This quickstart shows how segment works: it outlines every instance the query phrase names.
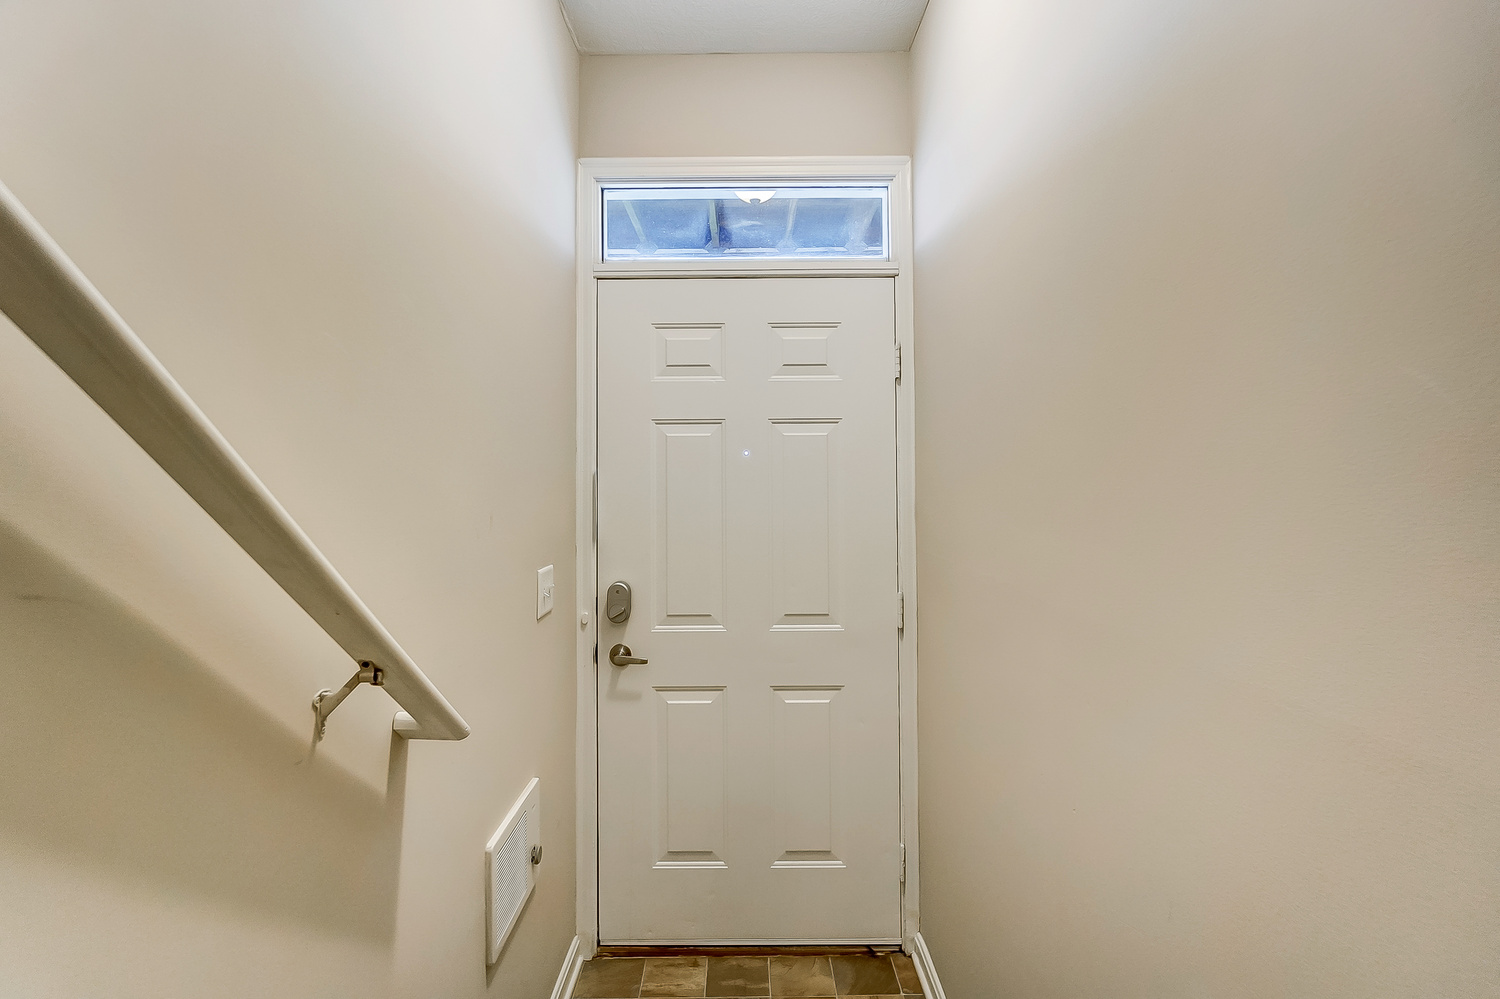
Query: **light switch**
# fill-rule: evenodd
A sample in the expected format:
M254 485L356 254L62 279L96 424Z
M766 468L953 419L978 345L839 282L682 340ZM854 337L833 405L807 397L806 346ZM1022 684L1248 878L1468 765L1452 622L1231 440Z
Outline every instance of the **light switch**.
M538 620L552 611L554 603L554 565L548 565L537 570L537 603L536 616Z

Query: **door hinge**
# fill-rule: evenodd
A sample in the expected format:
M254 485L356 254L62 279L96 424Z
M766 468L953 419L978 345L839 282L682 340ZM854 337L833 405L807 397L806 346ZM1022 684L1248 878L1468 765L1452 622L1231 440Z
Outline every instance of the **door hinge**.
M903 366L902 347L899 342L895 344L894 375L895 381L900 382L902 378Z
M897 625L898 631L904 631L904 592L898 590Z
M905 845L901 844L900 884L904 887L907 880L907 854Z

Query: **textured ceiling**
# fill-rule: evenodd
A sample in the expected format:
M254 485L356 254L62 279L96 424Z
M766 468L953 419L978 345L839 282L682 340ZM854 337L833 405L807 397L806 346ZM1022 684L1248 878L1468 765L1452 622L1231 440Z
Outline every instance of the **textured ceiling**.
M782 52L863 52L904 51L910 47L928 0L560 0L581 51L590 54L654 54Z

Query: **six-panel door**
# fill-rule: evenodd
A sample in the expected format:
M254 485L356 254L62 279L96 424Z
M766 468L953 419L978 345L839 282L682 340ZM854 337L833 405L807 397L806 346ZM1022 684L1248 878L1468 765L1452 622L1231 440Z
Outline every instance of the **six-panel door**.
M599 280L599 606L611 581L624 580L634 589L633 613L623 626L600 620L599 711L600 930L602 942L898 940L900 928L894 333L894 285L889 278ZM614 668L606 655L619 642L650 664Z

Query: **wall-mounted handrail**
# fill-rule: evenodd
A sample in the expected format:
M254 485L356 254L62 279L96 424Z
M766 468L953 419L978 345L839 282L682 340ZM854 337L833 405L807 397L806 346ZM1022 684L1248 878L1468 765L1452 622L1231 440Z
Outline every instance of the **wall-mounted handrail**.
M374 666L385 690L402 707L392 727L408 738L457 740L469 735L468 725L395 640L177 382L97 290L5 186L0 183L0 309L145 450L365 671Z

